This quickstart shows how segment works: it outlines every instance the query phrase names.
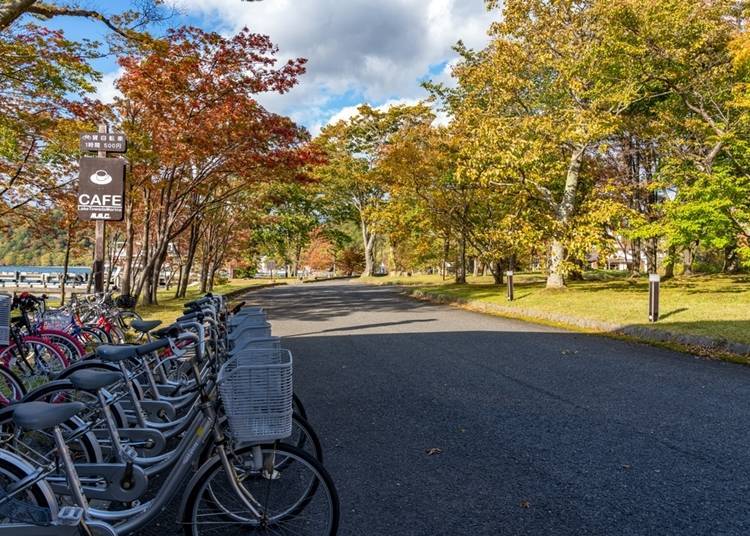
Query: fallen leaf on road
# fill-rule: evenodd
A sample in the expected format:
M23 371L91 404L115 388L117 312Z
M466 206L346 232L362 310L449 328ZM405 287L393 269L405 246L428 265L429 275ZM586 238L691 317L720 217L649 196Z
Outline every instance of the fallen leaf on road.
M442 449L438 448L427 448L426 450L425 448L425 453L429 456L431 456L438 455L442 453Z
M529 501L528 500L524 500L520 502L520 507L526 509L530 508L531 505Z

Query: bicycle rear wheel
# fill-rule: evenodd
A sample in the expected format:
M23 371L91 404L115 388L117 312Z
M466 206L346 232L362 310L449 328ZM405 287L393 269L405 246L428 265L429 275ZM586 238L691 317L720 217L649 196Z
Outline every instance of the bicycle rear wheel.
M64 331L52 330L40 330L37 335L53 344L58 348L65 353L65 355L69 362L73 362L77 361L83 357L85 353L85 348L76 337Z
M27 523L43 525L47 525L57 517L58 507L53 494L46 482L42 481L26 486L24 490L11 497L7 496L9 491L16 489L19 483L23 481L29 481L34 469L27 463L11 453L3 451L0 454L0 500L4 502L0 506L0 525L14 523Z

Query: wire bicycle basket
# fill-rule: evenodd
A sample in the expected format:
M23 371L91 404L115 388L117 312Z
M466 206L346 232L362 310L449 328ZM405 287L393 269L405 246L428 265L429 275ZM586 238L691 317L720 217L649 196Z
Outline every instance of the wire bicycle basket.
M242 443L268 443L289 437L292 432L292 401L293 397L292 356L288 350L276 349L241 351L221 367L218 379L219 390L231 433L235 440Z
M72 317L70 312L63 310L49 310L44 313L42 320L43 326L48 329L59 330L63 331L71 325L72 321Z
M4 294L0 294L0 346L7 346L10 341L10 327L11 313L12 297Z

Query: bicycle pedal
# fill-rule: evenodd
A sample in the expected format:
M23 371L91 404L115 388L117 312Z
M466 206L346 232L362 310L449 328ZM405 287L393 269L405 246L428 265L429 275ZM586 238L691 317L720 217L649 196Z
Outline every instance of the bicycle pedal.
M123 455L131 461L134 461L138 456L138 454L134 447L133 447L129 445L125 445L124 447L123 445Z
M57 524L65 526L78 526L83 519L84 511L81 507L75 506L64 506L58 511Z

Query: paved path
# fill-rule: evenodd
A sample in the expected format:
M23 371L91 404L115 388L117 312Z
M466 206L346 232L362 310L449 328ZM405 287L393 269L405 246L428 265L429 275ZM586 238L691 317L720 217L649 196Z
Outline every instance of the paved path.
M337 482L342 502L342 534L363 536L512 535L745 535L750 533L750 368L700 360L678 353L411 301L394 290L339 282L283 287L251 293L250 298L266 307L275 332L295 354L295 384L323 441L329 469ZM430 456L424 451L437 448L443 452Z

